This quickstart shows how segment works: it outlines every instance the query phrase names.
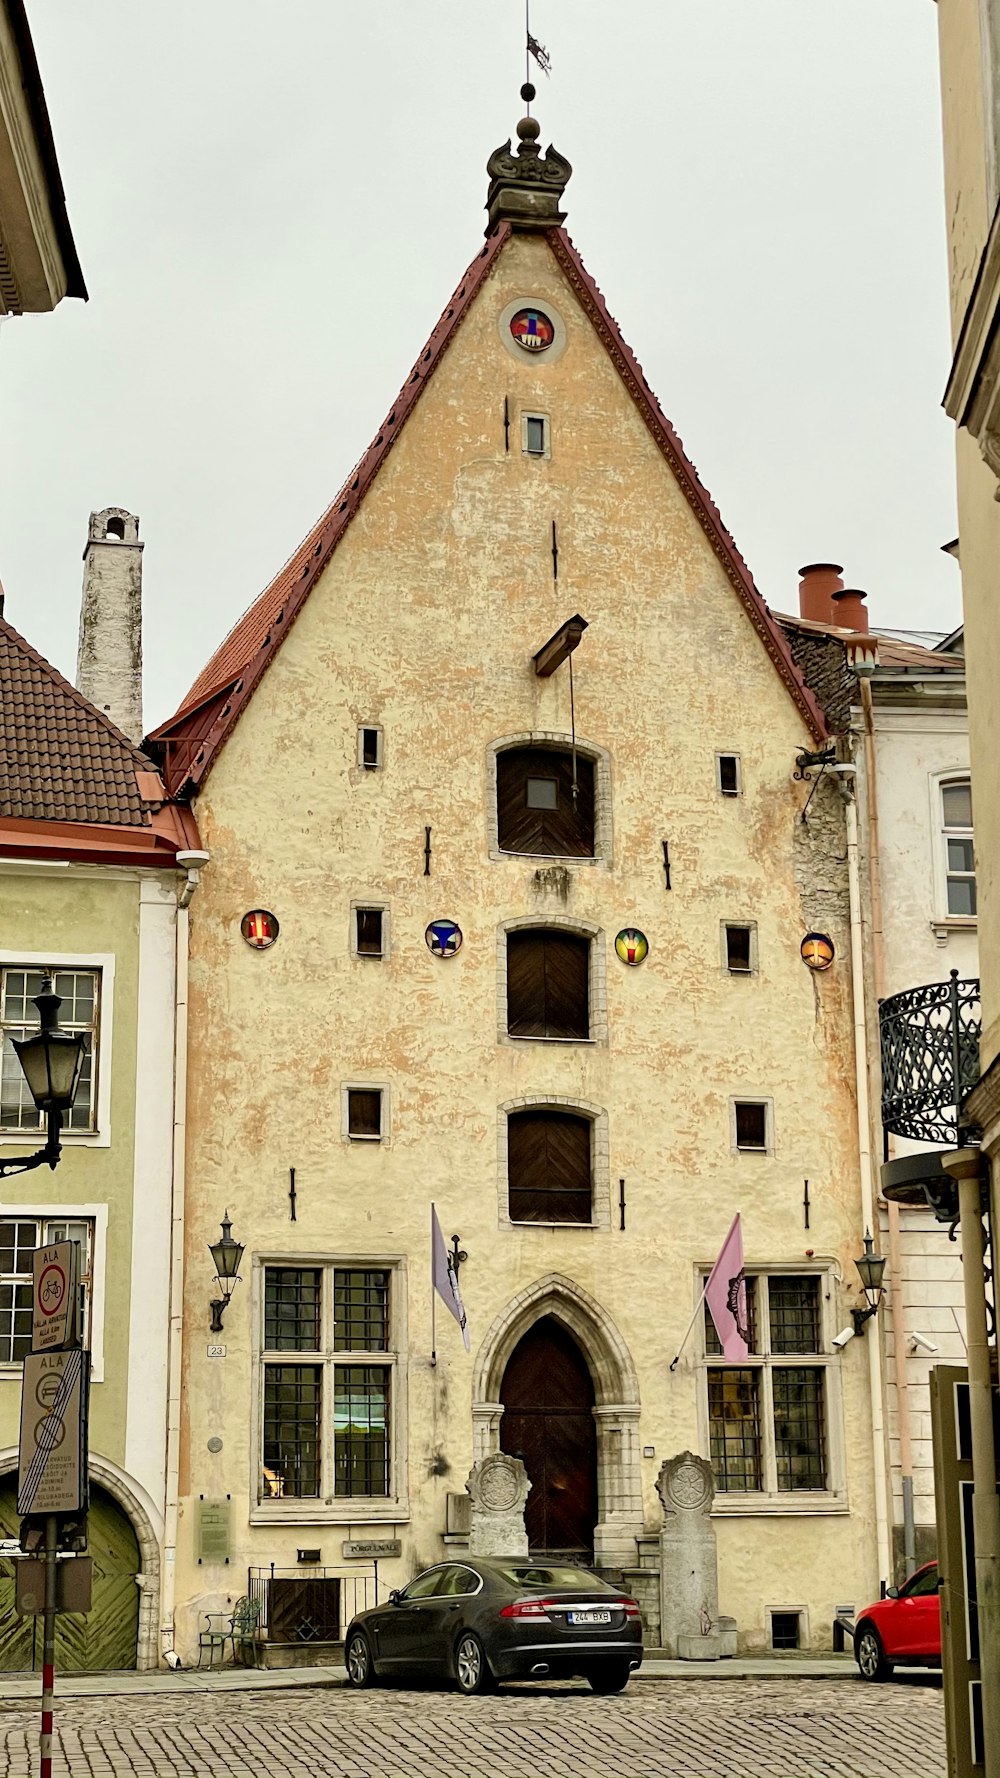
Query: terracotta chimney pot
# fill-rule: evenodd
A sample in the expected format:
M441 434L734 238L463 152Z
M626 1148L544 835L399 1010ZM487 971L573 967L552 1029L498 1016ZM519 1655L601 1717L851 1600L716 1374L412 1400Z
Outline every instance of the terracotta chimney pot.
M867 633L869 628L869 616L865 601L867 596L865 592L857 589L842 589L833 593L832 598L834 613L833 621L838 625L857 633Z
M843 589L842 569L840 565L828 563L813 563L800 568L799 605L800 615L803 619L828 624L841 621L835 616L832 600L835 594Z

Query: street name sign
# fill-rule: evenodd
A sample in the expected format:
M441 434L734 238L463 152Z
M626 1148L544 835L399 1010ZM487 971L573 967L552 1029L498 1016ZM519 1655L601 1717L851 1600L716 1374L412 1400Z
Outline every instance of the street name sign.
M25 1357L22 1390L17 1508L19 1514L78 1514L87 1510L87 1413L90 1353L76 1350L29 1354Z
M401 1555L401 1542L397 1540L384 1540L380 1541L347 1541L342 1544L342 1555L344 1559L378 1559L395 1557Z
M78 1304L78 1242L64 1241L35 1249L32 1256L33 1280L32 1353L54 1351L77 1344Z

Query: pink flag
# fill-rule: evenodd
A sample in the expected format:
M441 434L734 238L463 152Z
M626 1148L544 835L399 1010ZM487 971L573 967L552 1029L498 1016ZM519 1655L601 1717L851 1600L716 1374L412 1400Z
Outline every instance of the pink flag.
M705 1296L726 1359L739 1362L747 1359L749 1335L741 1221L737 1214L707 1282Z
M466 1315L456 1273L447 1251L435 1206L431 1205L432 1243L432 1285L460 1326L466 1352L471 1350Z

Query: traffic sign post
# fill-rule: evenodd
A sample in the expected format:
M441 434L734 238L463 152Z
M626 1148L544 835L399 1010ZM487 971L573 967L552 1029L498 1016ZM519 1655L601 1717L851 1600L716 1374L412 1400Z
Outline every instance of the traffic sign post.
M41 1778L51 1778L54 1695L54 1645L59 1596L57 1561L61 1522L74 1521L76 1530L88 1507L88 1424L90 1353L80 1346L79 1285L79 1243L59 1242L36 1250L33 1256L32 1350L23 1363L17 1506L23 1521L44 1522L43 1657L42 1709L40 1743ZM27 1528L22 1521L22 1547Z
M65 1241L35 1250L33 1254L33 1300L32 1353L66 1349L78 1343L78 1268L79 1242Z

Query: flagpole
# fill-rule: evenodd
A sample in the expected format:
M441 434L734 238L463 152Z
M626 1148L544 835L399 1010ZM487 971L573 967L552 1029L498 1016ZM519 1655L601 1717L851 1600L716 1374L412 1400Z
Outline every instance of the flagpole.
M681 1355L693 1329L706 1296L712 1274L708 1274L705 1285L696 1305L690 1321L678 1348L677 1352L669 1367L670 1372L674 1371L679 1361Z
M434 1234L435 1206L432 1201L431 1208L431 1254L432 1266L431 1323L432 1343L431 1364L432 1368L436 1368L436 1297L437 1293L434 1277Z

